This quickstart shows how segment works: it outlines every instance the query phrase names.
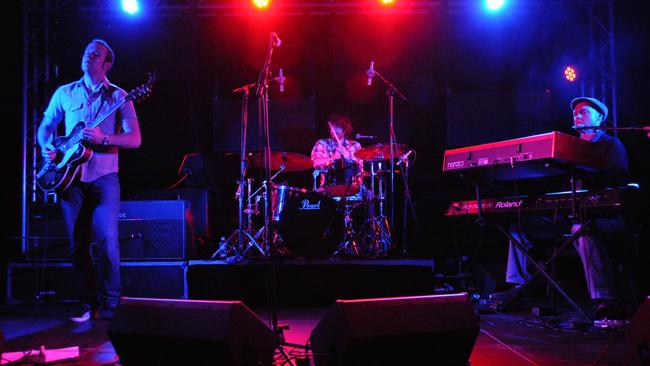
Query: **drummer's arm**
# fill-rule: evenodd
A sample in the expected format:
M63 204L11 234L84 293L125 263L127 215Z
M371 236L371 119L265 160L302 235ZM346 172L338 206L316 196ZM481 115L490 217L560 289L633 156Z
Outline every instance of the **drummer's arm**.
M314 167L318 169L323 167L328 164L331 160L330 156L325 146L319 141L318 141L312 150L311 155L311 159L313 163Z
M319 169L325 167L330 161L330 159L328 158L314 158L316 159L312 159L314 166L314 167Z

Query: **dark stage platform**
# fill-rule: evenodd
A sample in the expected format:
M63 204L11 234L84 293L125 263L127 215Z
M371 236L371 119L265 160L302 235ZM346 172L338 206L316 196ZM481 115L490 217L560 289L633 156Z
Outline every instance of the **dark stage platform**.
M337 299L424 295L434 293L433 279L434 273L433 260L396 259L374 260L333 259L329 260L290 260L278 259L276 263L276 285L279 304L297 306L327 305ZM240 300L248 304L265 306L268 300L267 292L270 276L270 259L247 260L234 264L219 260L121 262L123 295L134 297L180 298L218 300ZM35 292L46 298L65 300L77 298L69 286L74 276L70 262L51 263L13 263L9 265L8 287L8 301L14 303L31 299Z
M338 299L425 295L433 293L433 260L355 260L334 259L330 260L279 260L276 267L276 279L277 297L280 304L290 306L315 305L327 305ZM189 299L228 299L237 300L256 305L267 305L267 292L270 267L269 260L264 261L248 261L237 264L226 264L220 261L190 261L187 276Z
M379 302L399 296L414 296L441 293L441 287L449 294L459 291L439 286L441 278L434 275L433 261L429 260L279 260L277 266L278 324L290 326L284 334L288 343L305 346L312 331L323 319L336 299L384 298ZM507 312L485 311L476 307L480 330L471 352L470 361L472 365L622 365L630 356L625 334L633 323L629 320L608 328L599 327L585 320L572 308L559 303L553 316L532 316L531 305L544 306L533 299L523 306L515 307ZM79 346L80 356L66 365L107 365L120 364L107 332L109 321L93 320L78 325L68 322L66 316L71 305L65 298L73 298L73 293L64 291L70 268L67 263L52 263L35 269L26 263L13 264L9 280L12 286L26 286L12 289L14 304L0 308L0 328L5 336L5 352L20 352L42 346L51 349ZM160 297L219 300L239 300L249 307L270 329L272 320L268 297L269 262L265 259L232 264L221 261L157 262L122 262L124 296ZM39 286L51 289L37 302L29 295ZM304 349L288 347L287 352L292 356L304 355ZM197 316L188 316L187 327L192 330L192 320ZM455 314L447 313L432 316L444 319ZM34 278L48 279L34 287ZM436 364L432 353L430 362L425 361L421 364ZM51 290L53 285L60 286L60 291ZM178 309L180 320L186 313ZM277 364L284 364L276 353ZM399 311L409 313L409 306ZM582 299L581 306L589 307ZM469 316L476 316L473 310ZM53 281L58 277L62 282Z
M471 353L470 362L472 366L495 365L623 365L627 356L624 330L600 329L578 321L568 312L559 317L533 317L527 312L481 314L479 323L481 330ZM5 352L15 352L38 348L42 344L48 349L80 346L80 357L65 364L70 365L113 365L119 361L106 333L109 322L94 320L80 324L68 323L65 317L67 305L50 303L37 305L16 305L2 308L0 327L6 335ZM279 308L279 324L290 326L285 335L287 343L305 344L312 330L327 311L327 307L303 307L299 308ZM262 320L269 320L269 309L252 307ZM300 355L301 349L286 348L290 355ZM435 355L431 355L431 361L423 360L422 365L435 364Z

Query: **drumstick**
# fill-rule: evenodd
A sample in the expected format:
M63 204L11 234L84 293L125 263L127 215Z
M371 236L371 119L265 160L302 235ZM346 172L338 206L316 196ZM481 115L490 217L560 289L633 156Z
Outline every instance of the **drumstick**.
M338 145L342 150L343 148L342 144L341 142L338 137L338 136L334 130L334 128L330 122L329 121L327 122L331 131L331 132L335 139ZM344 157L342 151L341 154L345 160L345 155Z
M338 136L334 130L334 128L331 123L332 122L327 122L331 131L332 135L334 136L336 141L340 148L342 145L338 137Z

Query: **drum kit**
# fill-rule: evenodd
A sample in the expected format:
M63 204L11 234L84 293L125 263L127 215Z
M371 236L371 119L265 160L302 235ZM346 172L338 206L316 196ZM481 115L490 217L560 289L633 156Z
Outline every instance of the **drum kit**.
M398 163L390 164L390 145L380 143L357 150L354 155L359 160L343 159L334 160L322 168L314 169L311 159L304 155L292 152L272 152L270 158L273 174L268 182L264 181L254 190L254 178L246 178L243 192L237 192L237 199L243 199L245 203L242 211L244 243L237 243L239 235L238 230L225 241L232 250L220 250L214 253L213 258L223 258L234 252L243 255L253 255L252 250L263 256L269 256L273 247L279 254L312 259L340 256L372 258L386 256L391 248L391 232L388 218L385 213L387 178L393 165L395 174L400 174L401 163L410 150L406 145L395 145L393 152ZM305 172L313 168L313 185L310 189L272 182L282 172ZM250 166L262 168L263 164L263 153L249 155L247 161ZM268 227L264 227L263 212L269 212ZM272 243L263 243L265 230Z

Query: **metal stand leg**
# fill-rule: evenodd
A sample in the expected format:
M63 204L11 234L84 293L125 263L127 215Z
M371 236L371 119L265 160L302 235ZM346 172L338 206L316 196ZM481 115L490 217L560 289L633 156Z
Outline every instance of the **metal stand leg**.
M574 302L571 298L547 272L545 268L556 259L560 252L581 235L585 226L581 226L574 234L565 241L543 265L540 265L528 252L523 244L500 225L497 225L498 229L512 242L514 246L518 248L531 263L536 267L537 271L532 276L530 280L520 287L519 291L522 291L528 284L532 282L537 275L541 274L546 279L547 283L554 287L565 299L568 303L585 317L585 318L590 320L591 318L583 309ZM506 306L508 304L502 304L502 306Z
M372 194L369 199L371 203L369 211L369 217L360 230L360 235L362 235L364 254L369 256L376 257L387 254L392 244L390 224L384 213L384 204L386 197L384 190L384 178L379 176L377 185L378 193L374 191L375 186L374 182L375 176L378 176L372 169L371 171L371 186ZM379 204L379 214L375 216L374 207L374 201L376 197Z
M343 203L344 209L344 236L342 241L340 245L336 250L332 256L335 256L343 254L353 256L358 256L360 255L358 246L355 237L355 233L352 224L353 221L351 216L352 208L353 208L350 204Z
M266 256L266 252L258 242L259 234L251 235L252 225L251 215L255 210L251 202L251 197L252 179L246 179L245 187L237 192L240 205L239 228L234 231L227 239L224 247L220 246L211 256L212 259L216 259L233 258L229 260L235 262L243 260L243 256L249 252L252 248L256 248L262 256ZM244 202L246 202L246 208L244 209ZM230 253L235 253L230 256L227 255Z

